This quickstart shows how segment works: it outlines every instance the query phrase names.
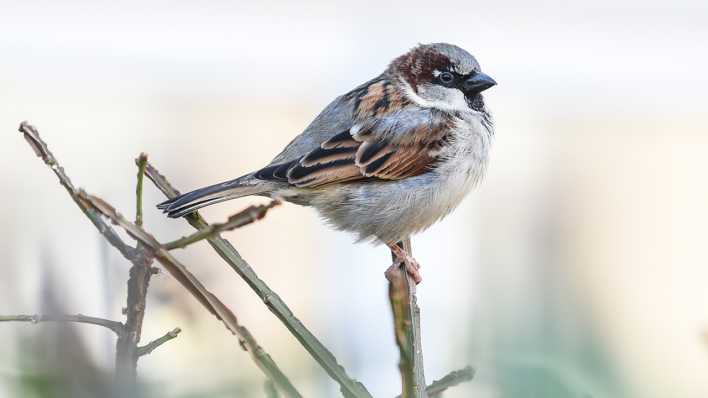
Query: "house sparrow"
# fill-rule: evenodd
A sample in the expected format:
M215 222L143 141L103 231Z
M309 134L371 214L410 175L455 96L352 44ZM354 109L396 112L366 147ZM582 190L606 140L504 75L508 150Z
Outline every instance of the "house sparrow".
M203 207L228 200L251 195L265 196L314 207L326 221L337 229L357 233L359 241L366 240L386 244L417 282L421 280L416 261L396 244L411 235L427 228L451 212L484 174L493 130L491 117L480 93L497 83L481 71L477 59L459 47L444 42L418 46L393 60L382 74L339 97L326 107L305 130L292 141L266 167L232 180L192 191L157 205L172 218L181 217Z

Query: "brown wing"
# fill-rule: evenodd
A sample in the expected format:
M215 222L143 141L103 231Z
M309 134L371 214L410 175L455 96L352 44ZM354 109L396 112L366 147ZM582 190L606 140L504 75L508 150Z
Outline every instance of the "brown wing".
M451 118L435 110L409 105L401 90L397 90L392 83L384 79L376 79L346 95L354 104L354 127L338 134L321 143L320 147L295 160L269 166L257 172L256 178L287 182L298 187L317 187L332 183L368 180L397 180L421 174L433 168L438 159L441 148L448 143Z
M397 180L421 174L431 169L436 162L441 149L447 142L447 129L441 127L434 130L426 128L412 133L425 134L425 136L396 141L383 139L367 134L359 134L355 137L348 131L341 133L322 143L320 147L295 162L285 165L272 166L271 174L299 187L317 187L332 183L339 183L360 180Z

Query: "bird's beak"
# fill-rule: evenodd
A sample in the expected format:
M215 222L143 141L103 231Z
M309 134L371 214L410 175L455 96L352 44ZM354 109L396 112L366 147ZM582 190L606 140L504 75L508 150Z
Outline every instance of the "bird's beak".
M496 85L498 83L489 76L481 72L479 72L468 78L464 83L464 90L467 92L479 93Z

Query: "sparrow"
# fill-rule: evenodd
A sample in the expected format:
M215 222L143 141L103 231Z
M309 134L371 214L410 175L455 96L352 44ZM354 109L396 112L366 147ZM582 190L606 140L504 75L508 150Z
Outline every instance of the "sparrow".
M418 284L421 280L417 262L396 243L427 228L451 212L483 177L494 132L492 119L481 93L497 84L495 80L481 71L479 63L471 54L457 46L445 43L420 44L393 60L383 73L334 100L266 166L235 179L198 189L161 203L157 207L173 218L182 217L200 208L224 201L251 195L265 196L315 208L324 220L337 229L355 233L359 240L385 244Z

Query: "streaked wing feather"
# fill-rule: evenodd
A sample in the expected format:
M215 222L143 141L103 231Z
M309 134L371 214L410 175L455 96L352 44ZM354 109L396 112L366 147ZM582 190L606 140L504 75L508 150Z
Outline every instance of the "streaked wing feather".
M321 144L322 149L349 148L357 148L361 143L357 141L351 135L349 130L345 130L331 138Z
M415 159L420 155L415 151L407 151L390 160L378 170L377 173L381 178L385 178L391 176L404 175L415 166Z
M259 178L286 181L295 186L313 188L332 183L340 183L361 180L397 180L421 174L431 169L437 160L437 155L445 137L438 131L430 131L427 139L396 143L371 139L361 142L357 141L358 147L322 146L303 156L300 161L271 166L263 169L255 175Z
M429 108L422 108L409 103L391 83L379 78L359 87L329 106L306 131L302 137L296 139L274 161L285 159L287 154L293 154L309 146L306 152L300 152L298 157L271 165L259 171L255 177L286 182L295 186L313 188L332 183L373 180L395 180L418 175L432 169L439 156L441 146L447 143L445 136L450 130L451 117ZM347 124L346 128L333 135L321 129L335 119L333 113L341 111L351 118L348 123L338 122L333 124L334 128ZM310 139L321 139L319 146L310 146L315 143ZM344 104L353 104L351 108L344 108Z
M381 158L383 156L395 150L395 147L391 146L388 142L382 141L367 140L362 143L357 150L355 159L356 163L359 167L365 167Z
M299 164L290 169L288 173L288 179L290 183L298 187L315 187L335 182L350 181L353 179L359 179L363 177L359 169L354 163L352 159L341 159L336 161L307 167Z
M299 163L303 166L307 167L319 164L328 163L344 159L354 159L356 151L356 147L338 147L327 149L321 147L311 152L302 158Z

